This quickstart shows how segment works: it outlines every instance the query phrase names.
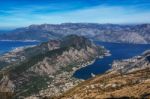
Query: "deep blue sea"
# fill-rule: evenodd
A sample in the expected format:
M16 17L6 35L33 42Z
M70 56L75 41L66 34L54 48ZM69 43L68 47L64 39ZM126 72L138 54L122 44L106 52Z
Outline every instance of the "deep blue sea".
M112 64L113 60L119 60L134 57L132 56L140 55L142 53L146 50L150 49L150 44L146 45L142 44L126 44L112 43L100 42L96 42L97 44L105 46L106 49L110 50L110 51L112 55L107 57L105 57L102 59L96 59L96 61L91 65L89 65L76 71L73 76L77 78L86 79L87 79L91 77L91 73L96 74L101 74L106 72L107 70L111 68L112 67L108 64Z
M27 46L32 45L36 45L40 43L38 42L32 42L28 41L30 42L16 41L0 41L0 55L1 55L16 48L19 47Z

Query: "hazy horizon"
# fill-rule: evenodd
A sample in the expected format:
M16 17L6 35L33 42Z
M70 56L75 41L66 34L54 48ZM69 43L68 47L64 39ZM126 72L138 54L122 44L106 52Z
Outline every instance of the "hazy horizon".
M31 24L23 26L13 27L0 27L0 32L6 32L7 33L9 31L20 28L24 28L32 25L41 25L45 24L58 25L69 23L74 24L104 24L102 25L106 24L119 25L137 25L146 24L150 24L150 23L88 23L84 22L80 23L79 22L77 23L73 22L75 23L71 22L67 22L65 23L47 23L35 24Z

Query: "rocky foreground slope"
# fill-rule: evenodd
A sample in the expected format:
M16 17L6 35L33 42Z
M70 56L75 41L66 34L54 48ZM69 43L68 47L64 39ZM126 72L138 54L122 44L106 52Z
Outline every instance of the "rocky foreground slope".
M135 57L133 58L115 62L113 63L112 70L111 70L106 73L102 75L97 75L97 76L86 81L82 83L68 91L59 97L53 97L56 99L104 99L108 98L108 99L112 98L117 99L115 98L132 99L142 99L140 98L149 99L150 97L150 51L148 51L146 52L140 56Z
M5 33L2 35L0 35L0 40L35 40L46 41L50 39L55 39L68 35L73 34L85 36L91 39L108 42L126 43L130 43L145 44L150 43L150 24L129 25L125 25L109 24L102 24L84 23L65 23L63 24L48 24L36 25L32 25L28 27L23 28L19 28L12 31L9 32L11 33Z
M13 97L22 98L36 96L36 97L41 96L41 97L46 96L57 96L81 82L82 80L77 79L73 77L72 76L74 72L75 71L80 68L92 62L93 60L101 55L103 56L105 52L105 49L101 47L96 45L89 40L87 38L74 35L70 35L66 37L65 36L62 40L56 41L51 41L43 43L40 45L33 47L24 49L16 52L10 53L2 57L7 57L7 61L15 57L16 60L12 62L8 63L9 65L1 69L0 74L1 79L0 84L0 92L6 92L13 93ZM3 60L6 61L6 59ZM23 59L21 58L24 57Z

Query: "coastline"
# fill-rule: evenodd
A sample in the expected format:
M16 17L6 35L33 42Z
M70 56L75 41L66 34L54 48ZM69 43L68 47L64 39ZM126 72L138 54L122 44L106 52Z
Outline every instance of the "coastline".
M78 70L82 68L86 67L95 63L96 59L104 59L102 58L111 56L111 54L109 50L105 50L107 51L103 54L105 55L100 55L96 57L96 58L91 61L87 61L89 62L76 66L78 67L73 67L73 74L72 75ZM77 78L75 79L80 79L78 78ZM84 80L83 78L82 80ZM91 76L92 76L92 75L91 74Z
M0 48L0 57L4 55L5 54L12 52L16 52L15 51L30 47L32 47L39 44L39 41L33 41L35 40L32 41L28 40L24 41L20 41L8 40L0 40L0 44L2 44Z
M8 53L14 52L18 52L23 50L27 48L31 48L37 46L35 45L29 45L25 46L17 47L14 48L10 51Z
M9 54L18 52L23 50L27 48L30 48L35 46L37 45L27 45L25 46L15 47L8 51L4 51L3 53L0 53L0 57L2 57L6 55L10 55Z
M5 42L41 42L38 40L0 40L0 41Z
M4 62L7 64L3 65L1 66L3 67L17 62L24 61L25 57L23 56L19 58L17 57L17 53L21 52L26 49L29 48L36 46L37 45L28 45L24 46L12 48L11 50L4 51L3 53L0 53L0 62Z

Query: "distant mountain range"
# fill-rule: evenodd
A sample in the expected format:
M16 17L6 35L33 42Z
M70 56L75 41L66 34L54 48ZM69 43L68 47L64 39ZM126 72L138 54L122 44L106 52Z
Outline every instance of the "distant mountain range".
M65 36L71 34L81 35L87 37L91 39L96 40L107 42L126 43L146 44L150 43L150 24L146 24L130 25L126 25L108 24L103 24L85 23L65 23L61 24L51 24L33 25L28 26L30 27L19 28L0 35L0 40L32 40L47 41L50 39L60 39L60 38Z

